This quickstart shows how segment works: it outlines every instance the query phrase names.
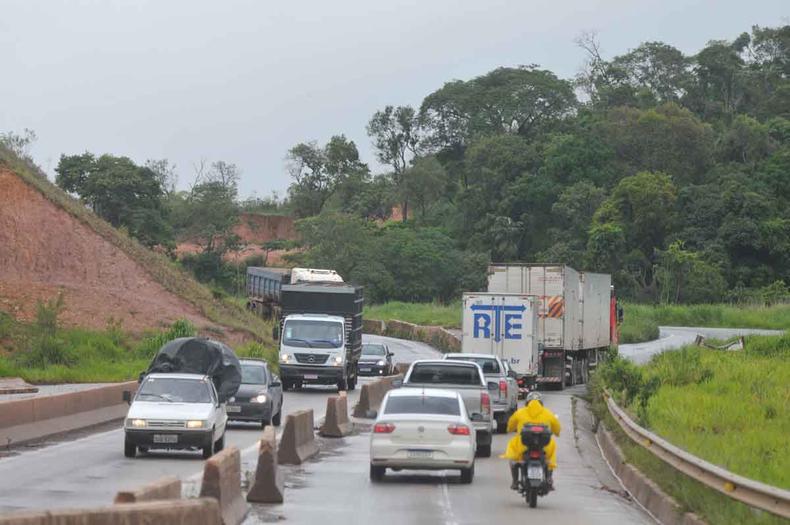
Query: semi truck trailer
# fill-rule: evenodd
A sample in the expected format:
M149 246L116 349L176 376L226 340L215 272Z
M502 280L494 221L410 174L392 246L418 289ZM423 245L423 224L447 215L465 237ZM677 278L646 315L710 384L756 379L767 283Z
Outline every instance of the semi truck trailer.
M507 294L521 294L534 297L537 303L537 338L539 353L536 382L561 387L587 382L590 368L595 367L612 342L611 317L612 291L610 275L590 272L580 272L566 265L519 264L493 264L489 268L488 292Z

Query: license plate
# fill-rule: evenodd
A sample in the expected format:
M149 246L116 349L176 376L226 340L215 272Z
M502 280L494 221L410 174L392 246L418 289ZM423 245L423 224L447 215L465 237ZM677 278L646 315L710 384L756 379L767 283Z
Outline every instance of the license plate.
M241 411L241 407L239 406L228 406L227 405L226 410L228 413L240 413Z
M528 468L527 475L528 479L537 480L543 480L544 473L543 472L543 468L539 466L529 466Z
M407 453L407 457L411 458L430 459L433 457L433 451L425 450L408 450Z
M307 379L314 380L318 379L318 375L316 374L304 374L304 379Z
M360 368L360 372L369 372L373 369L369 368Z
M167 434L163 435L159 434L155 434L153 437L153 443L167 444L178 443L178 435L174 434Z

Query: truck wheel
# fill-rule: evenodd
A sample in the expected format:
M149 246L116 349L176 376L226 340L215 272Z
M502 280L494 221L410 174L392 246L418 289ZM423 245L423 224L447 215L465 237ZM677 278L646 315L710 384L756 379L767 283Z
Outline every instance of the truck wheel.
M125 440L124 445L124 454L126 458L132 458L136 457L137 447L133 444L131 443L127 440Z
M495 432L498 434L502 434L506 433L507 424L508 418L508 414L503 414L496 417L496 428Z
M348 383L347 379L344 377L338 381L337 386L338 391L347 391L348 389Z
M487 458L491 456L491 444L487 444L489 445L478 445L477 450L476 456L479 457L483 458Z
M352 380L348 381L348 390L352 391L356 389L358 377L355 375Z

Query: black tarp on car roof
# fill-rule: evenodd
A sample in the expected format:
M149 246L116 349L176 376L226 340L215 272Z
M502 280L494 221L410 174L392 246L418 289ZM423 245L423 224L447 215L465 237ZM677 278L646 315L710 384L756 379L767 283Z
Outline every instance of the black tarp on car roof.
M176 339L164 345L158 352L148 369L147 373L189 373L207 375L212 378L221 402L225 402L236 393L241 383L241 365L233 350L223 343L210 339L198 337L185 337Z

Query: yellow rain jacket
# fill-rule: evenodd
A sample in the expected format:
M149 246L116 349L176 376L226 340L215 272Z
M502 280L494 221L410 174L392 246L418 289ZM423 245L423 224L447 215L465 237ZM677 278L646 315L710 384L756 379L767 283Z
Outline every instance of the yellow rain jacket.
M550 410L546 408L537 400L532 400L525 406L515 412L508 420L507 431L510 432L516 431L516 435L509 441L506 452L499 457L515 461L521 461L526 451L526 447L521 443L520 433L523 426L527 424L543 424L549 426L553 434L559 437L561 428L559 420ZM553 435L550 442L544 449L548 463L548 468L553 471L556 467L556 442Z

